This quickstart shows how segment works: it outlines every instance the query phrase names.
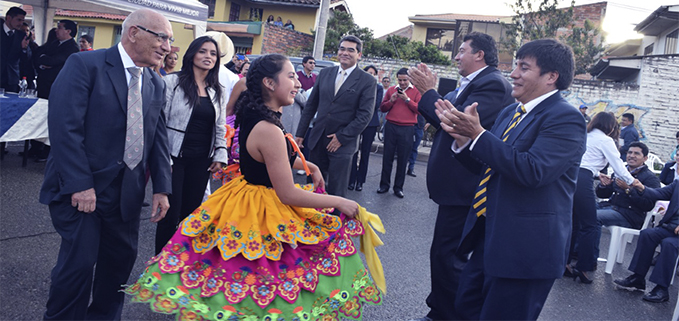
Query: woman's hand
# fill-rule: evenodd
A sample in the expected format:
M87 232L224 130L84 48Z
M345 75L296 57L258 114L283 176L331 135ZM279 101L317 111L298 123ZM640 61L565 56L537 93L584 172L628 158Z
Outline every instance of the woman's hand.
M342 198L339 205L335 208L346 215L351 218L353 218L358 214L359 206L356 202L351 200Z
M312 162L307 162L307 166L308 166L311 172L312 181L315 188L318 188L325 189L325 185L323 176L320 170L316 165L311 163Z
M217 172L220 169L225 166L225 164L220 162L213 162L208 169L208 170L213 173Z

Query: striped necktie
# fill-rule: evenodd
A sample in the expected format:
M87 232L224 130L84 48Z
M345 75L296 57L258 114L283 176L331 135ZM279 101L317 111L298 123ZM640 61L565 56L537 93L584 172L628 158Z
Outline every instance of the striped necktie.
M473 209L478 217L486 214L486 208L485 204L487 199L486 195L487 189L487 184L494 171L488 166L476 190L475 196L473 202ZM509 125L501 137L503 141L506 141L508 137L510 132L515 128L522 116L522 115L526 113L525 107L521 104L519 104L513 117Z

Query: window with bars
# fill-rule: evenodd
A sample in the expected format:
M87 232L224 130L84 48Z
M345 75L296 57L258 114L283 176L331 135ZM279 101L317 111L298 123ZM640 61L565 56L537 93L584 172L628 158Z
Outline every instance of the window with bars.
M239 4L235 3L231 3L231 5L229 17L229 21L239 21L240 13L241 6Z
M116 26L114 27L113 40L113 44L116 44L120 42L122 34L122 26Z
M652 55L653 53L654 48L654 44L650 44L644 48L644 52L643 55Z
M667 54L671 54L678 53L678 49L677 47L679 35L679 29L677 29L670 33L666 36L664 53Z

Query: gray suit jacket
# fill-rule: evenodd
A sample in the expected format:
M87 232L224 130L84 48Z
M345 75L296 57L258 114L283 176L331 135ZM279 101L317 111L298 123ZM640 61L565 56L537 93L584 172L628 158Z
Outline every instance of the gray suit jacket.
M44 204L63 201L70 202L71 194L93 188L97 194L97 208L120 205L123 221L138 219L145 192L145 170L150 169L154 193L171 193L171 172L167 133L163 111L165 99L165 84L159 76L147 68L143 69L142 93L144 125L144 150L142 162L131 172L122 161L126 135L127 85L125 71L116 45L108 49L80 53L69 56L64 67L65 72L60 73L53 85L49 101L48 124L52 149L46 165L44 182L40 194L40 202ZM102 199L100 193L116 182L121 185L120 199Z
M376 88L375 78L356 66L335 95L334 91L335 79L340 67L336 66L331 68L324 68L319 74L311 94L303 111L296 135L298 137L304 137L310 123L317 111L318 115L308 138L304 145L313 150L322 137L332 134L336 134L337 138L342 145L336 153L356 153L358 145L358 138L371 119L374 111Z

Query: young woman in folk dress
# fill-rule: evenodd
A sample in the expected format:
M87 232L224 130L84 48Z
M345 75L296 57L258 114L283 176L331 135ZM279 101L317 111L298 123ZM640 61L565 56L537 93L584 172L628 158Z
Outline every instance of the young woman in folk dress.
M245 320L336 320L344 318L361 319L364 304L381 304L385 285L381 266L369 241L381 244L366 220L372 218L371 223L379 230L383 230L378 218L359 206L356 202L340 197L310 192L312 185L303 189L295 186L290 168L305 169L311 176L317 190L323 190L324 182L318 167L298 157L298 149L290 135L286 136L280 123L281 107L291 105L300 85L292 65L283 55L270 54L254 61L247 76L247 90L241 94L236 107L236 125L239 130L240 174L216 191L180 225L178 230L159 254L151 259L138 281L124 290L137 302L147 302L156 313L176 314L179 319ZM361 236L374 279L362 263L351 236Z

